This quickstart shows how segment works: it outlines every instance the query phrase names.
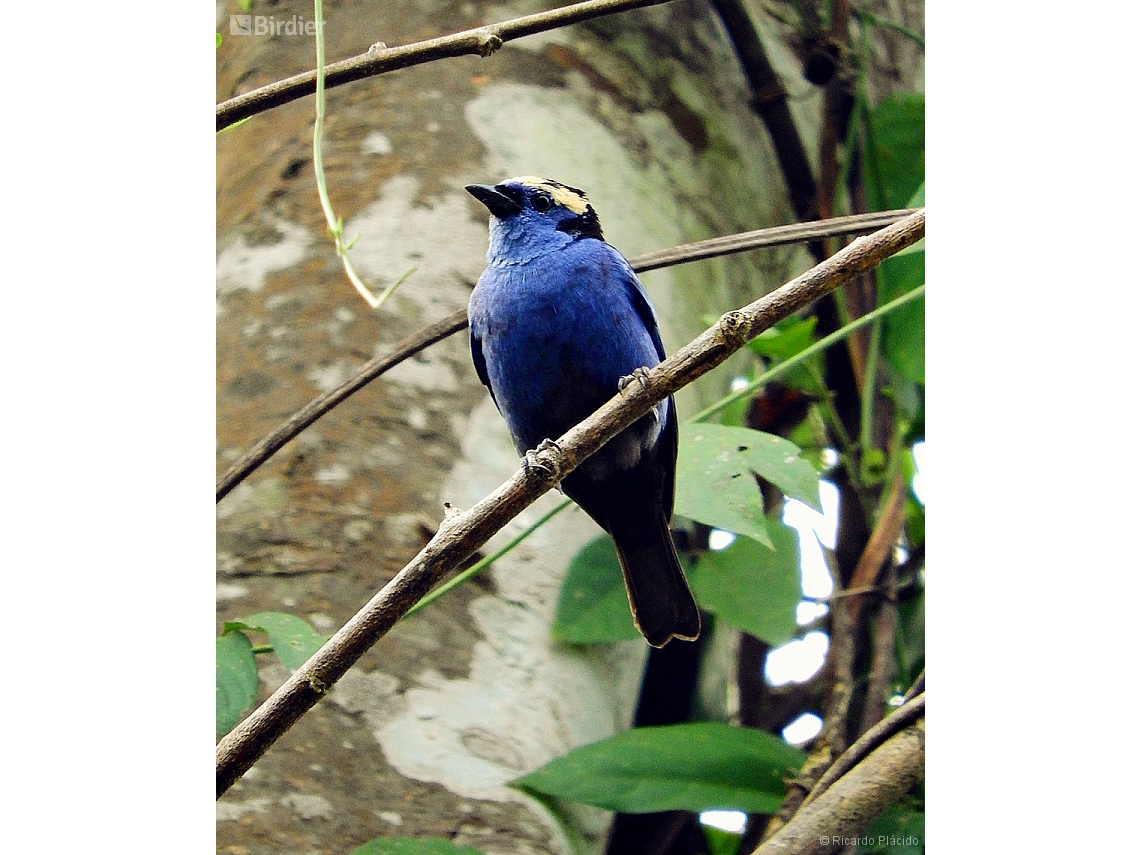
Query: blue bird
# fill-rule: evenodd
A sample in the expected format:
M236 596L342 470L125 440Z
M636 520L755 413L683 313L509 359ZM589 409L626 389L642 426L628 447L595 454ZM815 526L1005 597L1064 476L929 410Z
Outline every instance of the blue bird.
M584 192L552 180L529 176L510 179L494 186L475 184L465 188L491 211L488 265L472 293L469 308L471 351L478 377L489 389L521 455L557 437L594 412L638 372L659 363L666 356L649 297L625 258L605 241L598 218ZM673 507L679 424L671 397L608 442L563 480L560 488L613 538L635 624L651 646L660 647L674 637L693 641L700 633L700 615L683 573L668 529Z

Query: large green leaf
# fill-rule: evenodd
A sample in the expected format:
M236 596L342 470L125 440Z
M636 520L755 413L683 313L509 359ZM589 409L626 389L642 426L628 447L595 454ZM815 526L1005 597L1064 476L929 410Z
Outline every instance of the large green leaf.
M248 638L241 632L232 631L223 633L216 641L216 736L220 737L232 729L255 700L258 686L258 674L251 645Z
M868 202L872 210L887 210L905 207L923 182L925 173L925 102L923 93L905 93L887 96L868 115L868 145L866 155L866 185Z
M924 95L911 93L887 97L869 114L866 183L869 204L873 210L884 210L925 204L925 155ZM890 314L884 322L883 355L903 378L915 383L924 383L924 362L925 300L919 299L911 302ZM916 246L885 261L880 270L882 289L879 297L880 305L900 296L925 282L925 252Z
M773 645L781 644L792 637L797 627L795 613L802 596L799 561L798 535L784 524L770 522L770 533L775 547L772 551L748 537L739 537L726 549L701 553L690 576L690 583L701 606L736 627Z
M681 444L677 470L676 513L711 526L751 537L774 549L763 512L759 488L752 473L756 473L774 484L787 495L821 511L818 473L810 462L800 457L800 448L780 437L745 428L702 423L680 426Z
M610 642L641 638L633 623L621 570L611 538L603 535L588 543L573 557L562 585L556 609L552 634L555 640L580 644Z
M401 838L377 838L354 849L350 855L486 855L480 850L472 847L458 846L445 839L429 837L421 838L399 837Z
M805 755L770 733L707 722L634 729L577 749L510 783L521 790L565 798L615 811L640 813L679 809L697 812L712 809L734 809L754 813L771 813L778 809L785 795L785 776L801 767Z
M291 671L295 671L302 665L327 641L327 637L320 635L303 619L287 613L263 612L225 624L225 631L236 630L259 631L268 635L271 646L284 665Z

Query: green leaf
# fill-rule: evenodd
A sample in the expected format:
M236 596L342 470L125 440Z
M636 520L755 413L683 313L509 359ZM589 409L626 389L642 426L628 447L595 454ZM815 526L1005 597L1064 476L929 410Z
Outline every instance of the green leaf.
M242 714L255 702L258 685L258 674L249 639L242 632L226 631L216 641L216 734L219 738L230 731L240 721Z
M892 366L888 374L888 384L883 391L895 401L900 426L903 430L902 438L906 442L913 443L924 436L924 427L923 398L919 384L906 379Z
M377 838L354 849L350 855L486 855L480 850L472 847L458 846L445 839L431 837L419 838L401 837L399 838Z
M866 184L868 200L871 210L887 210L905 207L925 180L925 101L922 93L904 93L886 97L869 114L867 123L868 147L866 159Z
M681 445L677 470L676 513L714 527L746 535L774 548L763 513L759 487L752 473L757 474L773 483L787 495L821 511L819 496L819 475L810 462L801 458L799 448L783 438L749 429L704 423L681 425Z
M803 319L793 317L784 319L749 342L748 346L755 354L770 359L776 364L790 360L816 341L815 328L817 318L813 317ZM782 377L780 382L787 386L809 392L819 392L819 383L807 365L821 363L821 356L808 357L806 364L794 366Z
M899 604L899 618L895 635L895 651L900 673L900 682L908 686L915 680L925 664L925 624L924 591L916 596Z
M905 528L908 541L913 547L925 543L925 509L913 493L913 486L904 504Z
M866 844L860 843L856 851L858 855L871 855L876 852L885 855L923 855L925 839L925 812L911 810L898 804L883 813L870 824L859 839L866 839Z
M911 301L889 313L884 320L883 353L888 362L905 379L922 385L925 381L925 296ZM911 255L890 257L880 266L880 304L884 304L913 290L925 283L925 253L916 253Z
M706 722L657 727L637 728L577 749L510 783L514 788L569 799L615 811L640 813L679 809L698 812L713 809L735 809L753 813L774 813L785 796L784 776L800 768L806 755L769 733L717 723Z
M781 321L750 341L747 346L756 354L784 361L794 356L815 342L814 331L817 319L813 316L805 319L789 318Z
M709 855L736 855L743 841L743 835L735 834L716 827L702 825L701 829L704 835Z
M558 641L577 644L602 643L641 638L633 623L621 570L611 539L604 534L584 546L572 559L560 591L552 632L553 638Z
M869 203L875 211L925 205L925 103L923 95L914 93L886 97L868 116L867 190ZM925 383L925 299L913 301L891 313L884 322L883 352L886 359L904 379L917 383ZM880 270L881 281L880 306L925 283L925 252L916 246L885 261Z
M263 632L268 635L271 646L284 665L291 671L295 671L309 659L328 639L314 631L309 624L299 617L285 613L263 612L225 624L225 632L234 629Z
M690 583L701 606L734 626L775 646L790 639L797 629L796 608L802 597L798 535L792 528L770 521L769 530L775 547L772 551L748 537L739 537L725 549L701 553L690 576Z

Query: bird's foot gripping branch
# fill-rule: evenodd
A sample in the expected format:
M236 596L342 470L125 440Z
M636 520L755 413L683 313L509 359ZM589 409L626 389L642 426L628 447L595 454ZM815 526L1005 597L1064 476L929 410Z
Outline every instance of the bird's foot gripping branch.
M533 475L549 485L555 485L561 480L560 475L562 469L561 456L562 451L558 444L548 438L544 438L537 448L526 451L520 463L529 475Z

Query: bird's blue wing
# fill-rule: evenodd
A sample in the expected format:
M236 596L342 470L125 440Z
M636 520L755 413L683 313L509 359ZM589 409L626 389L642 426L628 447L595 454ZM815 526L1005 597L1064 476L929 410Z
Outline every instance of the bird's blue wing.
M665 352L656 317L647 293L632 268L622 256L614 249L614 254L619 260L619 268L631 302L645 327L650 334L659 359L665 360Z
M619 260L619 268L631 302L643 324L650 335L659 359L665 360L665 352L656 316L648 295L632 268L620 253L614 250L614 254ZM668 410L659 445L665 472L663 503L667 520L671 517L674 502L675 484L675 467L679 449L679 431L674 400L671 395L668 399Z
M478 377L483 384L490 392L493 400L498 405L489 378L485 358L483 354L481 340L472 326L469 337L472 359Z

